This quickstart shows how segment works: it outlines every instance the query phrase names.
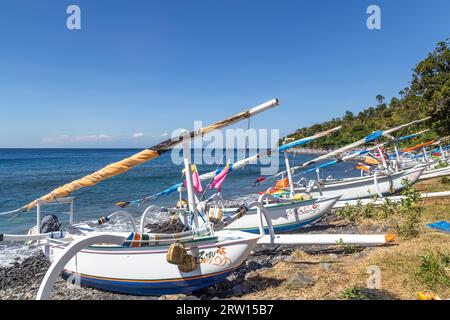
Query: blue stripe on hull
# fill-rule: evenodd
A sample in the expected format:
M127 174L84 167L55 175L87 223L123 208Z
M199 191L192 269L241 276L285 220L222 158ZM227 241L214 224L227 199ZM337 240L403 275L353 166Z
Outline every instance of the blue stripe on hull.
M273 226L274 230L275 233L280 232L293 231L297 229L316 222L322 218L324 217L322 216L308 220L301 221L288 224L279 226ZM257 228L242 229L241 231L249 232L250 233L259 234L259 227L255 227ZM270 228L266 227L264 229L266 234L269 234L269 229Z
M217 282L222 281L234 271L234 269L221 274L197 279L193 279L165 282L143 282L121 281L109 280L111 279L94 278L82 276L80 281L82 285L90 286L91 287L108 291L134 295L140 295L145 296L158 295L188 293L207 287ZM73 274L67 271L63 271L62 276L65 280Z

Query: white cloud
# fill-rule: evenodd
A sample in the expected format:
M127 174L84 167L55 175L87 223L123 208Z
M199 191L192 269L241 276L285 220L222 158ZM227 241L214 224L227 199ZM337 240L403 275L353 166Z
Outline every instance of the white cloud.
M134 133L132 136L132 138L139 139L137 138L141 138L145 135L142 133Z
M76 136L72 136L65 134L53 137L47 137L43 139L42 140L43 143L70 143L79 142L94 141L92 142L98 141L102 141L111 140L112 137L108 135L104 134L88 135Z
M169 135L167 132L164 132L163 135L162 133L160 137L165 137Z

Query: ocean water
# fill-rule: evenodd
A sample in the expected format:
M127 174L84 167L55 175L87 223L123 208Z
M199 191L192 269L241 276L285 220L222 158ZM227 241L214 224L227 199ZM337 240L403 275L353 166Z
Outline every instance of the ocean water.
M108 164L130 156L140 150L134 149L0 149L0 213L18 208L64 184L99 169ZM181 176L182 165L174 165L169 152L156 159L136 167L125 173L102 182L93 187L81 189L72 194L76 197L74 208L76 221L91 221L118 210L114 203L118 201L135 200L161 191L170 186L183 180ZM254 182L260 175L260 168L268 165L252 164L242 169L234 171L228 175L222 189L224 199L238 199L266 189L271 185L265 184L258 187L252 187ZM36 211L33 210L11 219L12 215L0 216L0 233L24 233L36 223ZM20 244L13 245L2 242L0 246L0 265L6 264L17 255L22 256L27 250ZM328 168L324 174L339 178L346 176L358 175L359 171L353 170L354 164L347 163ZM176 192L171 195L160 197L147 205L154 204L165 206L174 206L179 196ZM61 214L69 209L63 206L46 207L42 215L49 213L56 213L64 225L68 220L68 215ZM229 157L235 160L245 158L245 152L234 150L227 152L223 162ZM310 159L315 155L288 155L295 165ZM129 205L126 209L136 217L140 216L147 206L139 207ZM217 169L218 165L197 165L200 174ZM284 169L284 158L280 155L279 161L280 169ZM314 178L315 173L306 177ZM204 189L207 183L203 183ZM208 190L207 195L212 194Z

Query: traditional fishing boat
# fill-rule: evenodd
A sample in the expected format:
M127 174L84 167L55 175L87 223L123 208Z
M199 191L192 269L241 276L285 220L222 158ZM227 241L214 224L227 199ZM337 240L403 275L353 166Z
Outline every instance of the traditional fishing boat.
M320 220L330 211L337 201L341 198L341 193L334 196L328 196L324 197L313 193L311 199L304 200L300 197L282 199L273 197L271 202L264 205L269 214L275 232L292 231L307 226L311 225ZM224 228L230 230L237 230L255 233L259 233L259 219L256 208L248 211L246 215ZM227 215L231 214L237 210L236 208L223 208L223 215ZM266 233L268 232L268 227L267 222L263 222Z
M393 172L389 169L384 157L382 156L380 161L383 166L383 170L376 170L372 176L365 176L336 180L338 179L320 179L319 173L321 169L343 162L368 153L373 150L377 150L380 155L384 154L381 150L381 145L377 143L376 146L344 156L340 156L345 152L367 143L375 142L380 138L384 136L390 137L391 133L409 126L428 120L428 117L382 131L377 131L368 136L349 145L329 153L306 162L301 165L290 168L274 176L275 177L288 174L292 175L295 169L299 169L332 157L336 157L337 159L317 166L297 174L294 176L302 176L311 172L316 172L318 176L318 180L319 184L313 184L317 187L312 192L312 196L334 196L341 195L341 200L350 200L366 198L374 196L382 197L400 192L404 187L402 181L407 180L411 183L417 182L420 176L425 169L425 166L418 166L412 169ZM294 183L294 192L304 192L309 188L310 182L303 178ZM283 190L288 191L285 187Z
M103 244L93 245L77 253L75 257L68 262L63 271L63 277L76 279L82 284L110 291L136 295L156 295L180 293L189 293L207 286L224 279L237 268L241 265L256 245L260 236L243 232L229 231L214 231L205 228L176 234L151 234L135 232L129 233L113 233L118 236L122 236L125 240L122 245ZM72 234L67 231L62 239L48 239L45 245L49 251L49 258L52 262L65 250L66 246L81 237L85 237L85 234ZM185 257L193 257L186 262L180 261L179 265L167 262L167 255L173 244L182 244L186 253ZM100 234L93 231L89 235Z
M163 234L147 233L137 229L130 232L100 232L88 225L73 223L73 198L68 197L72 192L81 188L94 185L103 180L124 172L137 165L155 158L178 144L183 143L185 168L189 178L191 167L189 160L189 140L245 119L278 105L278 100L274 99L261 105L194 132L186 133L166 141L121 161L109 165L98 171L63 186L21 208L4 214L26 212L37 206L37 218L36 231L26 235L0 235L0 241L37 241L51 261L59 259L61 254L71 250L73 245L99 235L114 242L92 244L80 251L68 261L63 270L63 276L68 277L73 276L83 284L111 291L140 295L155 295L190 292L210 285L223 279L240 265L255 246L260 236L233 230L222 230L218 227L214 228L212 224L194 225L191 230L173 234ZM69 204L71 208L69 226L59 231L59 222L52 223L56 228L47 232L42 232L41 217L41 208L50 204ZM239 218L246 213L246 208L242 208L236 212L235 217ZM192 194L192 181L187 177L188 194ZM197 213L192 205L187 211L195 217Z
M401 160L403 167L410 167L414 165L421 164L426 164L426 169L420 177L419 180L424 180L450 175L450 159L446 153L449 147L450 146L441 146L442 142L448 140L450 137L445 137L431 143L427 142L408 148L402 151L402 155L408 154L408 152L422 149L420 153L407 158L407 161ZM432 149L427 152L426 145L433 146L437 146L437 148Z
M406 180L413 184L417 182L420 176L425 169L425 166L407 170L378 176L378 172L372 176L349 178L338 180L326 180L322 182L320 188L317 188L313 195L319 195L323 194L328 196L341 195L341 200L348 200L369 198L374 196L378 196L382 197L388 195L396 194L404 189L404 185L403 181ZM301 192L307 188L299 183L295 189L296 191Z

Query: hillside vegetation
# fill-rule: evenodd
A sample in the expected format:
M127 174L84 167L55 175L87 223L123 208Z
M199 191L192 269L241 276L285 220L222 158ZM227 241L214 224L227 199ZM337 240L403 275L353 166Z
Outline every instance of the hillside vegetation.
M427 57L415 66L409 87L405 88L399 92L399 97L393 97L388 104L382 95L376 95L377 106L367 108L356 114L346 111L342 118L335 118L328 121L299 129L287 137L298 139L340 125L344 126L338 133L318 140L312 143L307 147L318 148L334 148L342 146L363 138L375 130L384 129L428 116L433 118L428 122L396 133L397 136L418 131L425 128L431 128L432 130L413 141L406 142L412 144L426 139L430 140L450 134L450 38L444 41L439 42L433 52L429 53Z

